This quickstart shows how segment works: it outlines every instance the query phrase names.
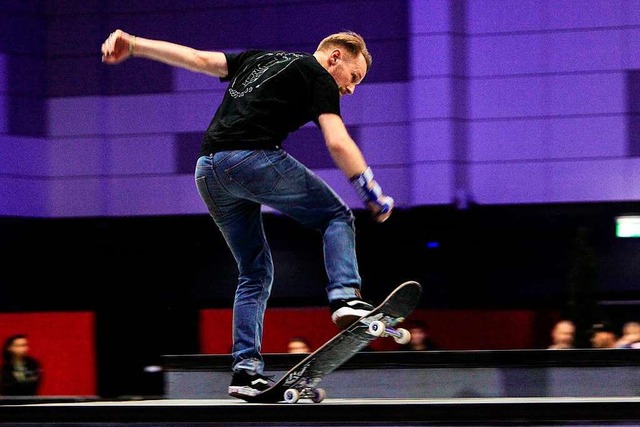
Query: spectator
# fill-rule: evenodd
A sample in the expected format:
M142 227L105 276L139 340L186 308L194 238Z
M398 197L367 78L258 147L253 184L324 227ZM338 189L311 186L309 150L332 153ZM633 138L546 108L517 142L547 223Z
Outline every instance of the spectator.
M602 321L594 324L591 329L591 337L590 339L592 348L597 348L601 349L606 348L615 348L618 337L614 327L610 323Z
M37 360L29 355L29 343L26 335L22 334L18 334L10 337L5 341L3 348L3 362L1 370L0 385L0 395L9 396L32 396L37 395L42 376L41 365Z
M623 325L622 331L622 335L616 343L616 348L640 348L640 322L634 321L629 321Z
M296 336L291 338L288 344L288 353L311 353L311 348L309 342L304 337L300 336Z
M434 342L430 335L429 325L425 322L420 320L417 320L407 325L406 329L411 333L411 338L409 342L401 347L401 351L423 351L440 350L439 346Z
M559 320L554 326L551 332L551 338L552 342L548 349L569 349L574 348L575 330L575 324L570 320Z

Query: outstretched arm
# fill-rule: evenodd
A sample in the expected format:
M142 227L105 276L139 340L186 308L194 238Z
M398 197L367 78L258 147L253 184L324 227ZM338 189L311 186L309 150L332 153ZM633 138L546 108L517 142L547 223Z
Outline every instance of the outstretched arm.
M197 50L186 46L164 41L150 39L134 36L119 29L110 34L101 47L102 61L108 64L117 64L133 56L147 58L175 66L217 77L226 77L228 73L226 58L222 52Z
M327 113L319 115L318 122L323 134L329 152L335 163L350 181L367 207L374 215L378 222L384 222L391 214L395 201L390 197L383 195L380 186L373 178L373 174L366 162L359 148L350 136L341 117L335 114Z

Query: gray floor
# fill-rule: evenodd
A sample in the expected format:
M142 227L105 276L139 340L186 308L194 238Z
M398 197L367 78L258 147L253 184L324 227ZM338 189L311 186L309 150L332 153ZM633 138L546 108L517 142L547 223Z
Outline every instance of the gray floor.
M356 399L328 398L319 404L303 400L295 404L251 404L237 399L172 399L37 403L16 405L4 404L0 406L0 426L64 426L68 425L107 426L134 425L138 426L279 425L322 425L415 426L419 425L442 426L462 425L493 426L515 425L616 426L621 425L640 426L640 398L595 397L557 398L467 398L445 399Z

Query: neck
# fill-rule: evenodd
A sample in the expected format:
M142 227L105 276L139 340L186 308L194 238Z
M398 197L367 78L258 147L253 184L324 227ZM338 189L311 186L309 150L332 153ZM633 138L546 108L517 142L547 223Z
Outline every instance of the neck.
M328 54L322 51L315 51L313 55L323 68L328 69L327 65L328 63Z

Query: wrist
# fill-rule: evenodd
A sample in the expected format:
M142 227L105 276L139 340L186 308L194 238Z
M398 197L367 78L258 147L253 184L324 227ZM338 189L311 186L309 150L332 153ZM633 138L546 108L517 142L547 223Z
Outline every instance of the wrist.
M378 199L382 196L382 191L378 183L374 179L373 173L370 167L366 167L368 168L362 173L355 176L350 179L352 185L364 203L376 203Z
M350 179L352 185L364 203L378 215L383 215L389 213L393 208L394 204L394 200L390 197L383 195L380 185L375 180L371 168L367 166L367 169L362 173L355 176Z
M135 52L136 44L136 36L131 35L130 38L129 43L129 47L128 52L130 57L133 57Z

